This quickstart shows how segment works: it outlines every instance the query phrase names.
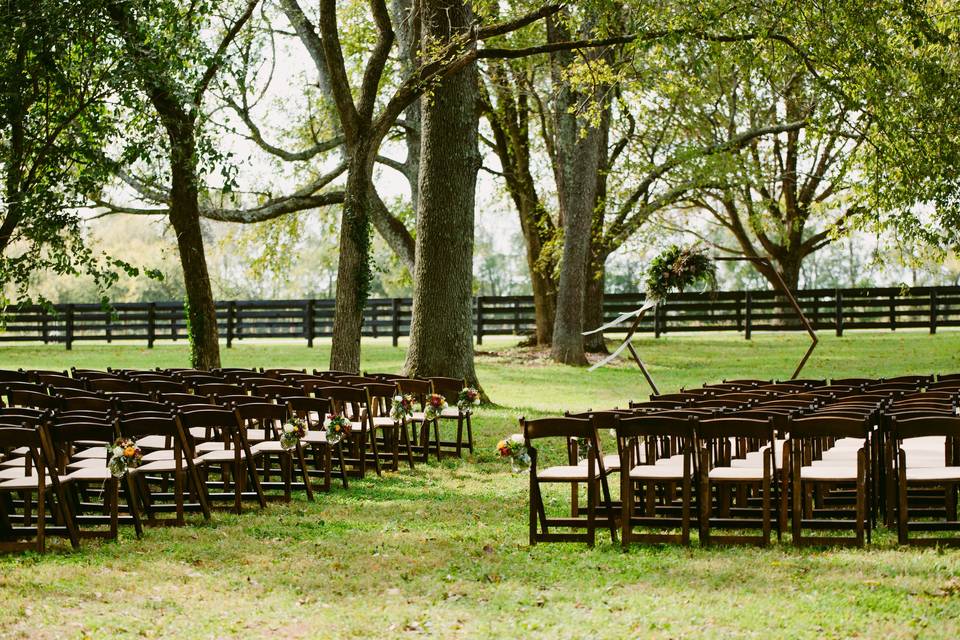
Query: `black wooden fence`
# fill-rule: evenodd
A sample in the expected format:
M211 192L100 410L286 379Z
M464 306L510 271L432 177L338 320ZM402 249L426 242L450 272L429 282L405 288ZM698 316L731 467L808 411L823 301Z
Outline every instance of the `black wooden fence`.
M160 302L152 303L117 303L110 312L95 304L59 304L51 311L39 306L8 307L0 317L0 342L23 342L64 343L69 350L75 341L99 341L128 340L145 341L150 348L158 341L186 339L186 321L182 302ZM960 327L960 287L920 287L907 290L896 288L816 289L797 291L796 298L816 330L832 330L838 335L849 329L877 329L924 328L935 334L938 327ZM790 304L770 290L741 292L689 293L672 295L641 322L640 331L659 335L672 332L741 331L748 340L755 331L802 330ZM228 347L245 338L303 338L312 347L315 339L332 335L334 300L311 299L266 301L222 301L217 303L218 328ZM487 336L531 334L534 330L534 312L532 296L497 297L481 296L474 299L474 330L478 344ZM409 298L369 299L364 316L363 335L369 337L391 337L394 345L409 332L412 302ZM643 294L607 294L603 308L607 321L642 305ZM626 324L607 333L624 333Z

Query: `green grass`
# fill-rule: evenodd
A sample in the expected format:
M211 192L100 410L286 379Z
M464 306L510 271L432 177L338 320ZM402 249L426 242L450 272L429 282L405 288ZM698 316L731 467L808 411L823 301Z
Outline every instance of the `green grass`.
M490 453L498 437L516 430L516 416L620 405L647 395L640 372L626 364L592 373L548 364L536 354L513 348L508 340L491 340L478 360L480 380L498 406L482 408L476 417L477 455L356 482L308 504L304 499L239 516L215 513L212 522L173 530L149 529L141 542L124 529L120 543L85 542L83 551L0 557L0 637L193 637L368 638L409 637L484 638L745 637L775 634L784 638L899 637L960 637L960 553L898 548L889 532L878 532L876 545L866 550L815 549L798 551L786 543L765 550L635 546L625 555L604 536L593 551L580 544L526 546L526 484ZM674 337L636 342L663 391L727 377L788 377L806 347L803 337L762 335L749 342L734 336ZM840 340L826 335L803 375L825 377L960 371L960 334L897 333L852 333ZM185 363L185 346L77 345L71 353L59 347L0 347L0 368L35 367L175 366ZM327 347L310 350L301 345L245 344L224 352L224 365L325 367ZM398 370L405 351L382 342L364 344L364 369ZM562 510L563 493L548 494L551 509Z

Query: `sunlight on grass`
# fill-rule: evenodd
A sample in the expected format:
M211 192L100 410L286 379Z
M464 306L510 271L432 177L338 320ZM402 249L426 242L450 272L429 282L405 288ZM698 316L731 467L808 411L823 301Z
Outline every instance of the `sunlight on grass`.
M527 546L527 482L494 459L492 449L499 436L516 431L517 415L622 405L649 393L639 372L627 362L593 373L544 363L536 354L516 350L512 339L487 340L477 364L481 381L498 406L481 408L475 419L476 453L462 461L449 460L351 483L350 491L337 490L308 504L303 498L239 516L216 513L211 524L169 530L149 529L140 542L125 528L119 543L85 542L82 553L71 553L59 544L44 558L29 554L0 557L0 637L31 638L173 637L326 638L611 638L748 637L775 632L785 638L864 637L868 638L960 637L960 553L898 549L893 534L881 530L868 550L796 550L786 542L765 550L635 546L625 555L601 533L596 550L580 544ZM637 340L638 349L664 391L729 377L788 377L806 346L802 336L761 335L749 342L733 336L685 336ZM807 378L960 371L960 334L896 333L853 333L841 339L826 335L804 373ZM187 346L77 345L71 353L59 347L0 347L0 368L132 367L183 366ZM224 350L224 366L326 367L330 347L259 343ZM364 345L364 369L395 372L402 365L404 350L381 341ZM551 495L547 507L561 510L563 495Z

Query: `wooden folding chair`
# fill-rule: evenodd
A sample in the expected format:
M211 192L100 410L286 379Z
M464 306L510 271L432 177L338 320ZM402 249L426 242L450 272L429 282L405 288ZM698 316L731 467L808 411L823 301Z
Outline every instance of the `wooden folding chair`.
M198 430L213 431L216 435L215 439L197 444L195 448L196 462L208 474L210 467L218 467L220 471L220 482L225 490L232 484L232 492L208 493L208 500L233 500L233 511L240 515L244 498L254 498L261 507L266 507L266 500L261 487L255 461L262 454L254 454L249 445L241 420L235 411L219 407L195 406L178 407L178 415L184 428L191 434ZM247 491L247 482L252 486L253 492Z
M168 454L158 451L154 460L145 455L143 464L127 471L126 476L131 497L130 508L138 516L145 510L148 524L184 526L186 511L200 511L206 521L211 519L206 486L201 477L194 458L193 443L179 417L172 415L138 414L145 417L132 417L121 415L117 422L117 429L122 437L132 438L141 443L148 437L155 437L172 442ZM173 493L161 490L167 479L173 477ZM157 514L172 511L176 516L172 519L157 518ZM150 485L162 483L160 491L151 491ZM187 502L188 491L194 502Z
M309 428L306 438L301 441L301 445L312 453L313 469L310 476L320 476L323 480L318 489L328 492L331 488L332 462L333 451L336 451L339 468L339 473L343 487L348 489L348 480L342 441L333 446L327 441L324 428L326 416L332 411L332 405L328 399L305 396L293 396L280 399L286 407L290 416L295 416L305 421Z
M793 542L796 546L811 545L855 545L861 548L869 538L870 520L868 516L871 488L871 413L861 417L824 413L789 420L792 500L791 515ZM805 536L804 529L854 531L854 537ZM830 492L838 488L853 486L854 502L851 509L843 495L831 500ZM844 517L852 511L853 518Z
M746 419L733 415L699 421L697 428L697 447L700 457L699 468L700 544L755 544L763 547L770 543L771 523L775 521L778 537L780 537L780 519L774 517L777 487L776 445L773 420L770 416L766 420ZM744 455L742 464L734 464L732 440L756 443L757 456L751 460ZM714 535L711 529L760 529L760 535ZM759 518L754 505L759 493Z
M260 402L244 402L232 406L244 427L248 440L253 443L251 451L255 454L261 454L263 461L261 486L266 490L275 486L270 479L270 459L277 458L280 468L285 501L290 502L293 485L293 469L295 462L302 474L303 486L310 501L314 500L309 474L303 452L302 446L299 442L293 450L287 450L282 447L280 441L282 426L289 417L287 406Z
M628 548L631 541L657 543L674 542L689 545L691 521L696 522L695 497L696 468L695 439L696 416L678 417L661 417L654 415L617 416L615 429L620 442L621 514L621 539L624 550ZM656 459L657 440L671 439L679 452L678 456ZM681 529L679 534L652 534L635 532L636 526L663 529ZM671 513L676 511L676 489L679 485L680 518ZM647 453L642 461L637 454L642 448ZM665 510L668 515L657 515Z
M945 546L960 546L960 537L911 537L911 532L928 531L960 531L957 509L960 478L960 417L939 415L907 418L895 415L891 419L894 468L889 471L897 477L897 512L898 540L902 545ZM940 492L942 509L932 509L927 505L911 507L910 489L924 489Z
M529 475L530 491L529 541L532 546L539 542L585 542L590 546L595 545L595 534L598 522L597 511L600 490L602 489L607 516L600 521L609 527L612 541L616 542L616 521L613 516L606 470L599 455L599 440L592 422L586 419L561 417L530 420L520 417L520 424L531 461ZM541 484L552 484L556 483L572 485L580 483L585 484L587 489L587 502L586 517L566 517L548 518L541 493ZM587 466L581 466L574 460L570 460L568 465L551 466L539 470L538 450L532 443L549 438L561 439L565 450L571 439L583 438L591 444ZM585 529L584 533L569 532L563 533L550 532L550 527L578 530Z
M79 548L79 540L73 519L65 502L55 465L50 463L52 449L43 428L0 425L0 450L24 450L21 470L7 468L15 473L0 473L0 551L13 551L34 550L43 554L46 549L46 540L53 528L48 523L47 506L51 506L63 522L63 526L58 528L69 538L74 549Z
M448 403L448 408L442 411L439 419L440 427L444 421L450 422L456 421L457 427L456 438L453 442L445 441L440 442L441 451L452 449L457 458L462 457L463 439L465 427L467 438L466 442L468 450L472 455L474 448L471 417L473 410L469 407L461 411L457 405L459 393L467 386L465 379L433 376L427 379L431 382L433 392L444 396Z

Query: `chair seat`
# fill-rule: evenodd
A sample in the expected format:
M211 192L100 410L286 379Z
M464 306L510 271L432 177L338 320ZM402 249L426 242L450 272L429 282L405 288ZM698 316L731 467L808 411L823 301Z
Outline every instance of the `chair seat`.
M138 439L137 444L142 450L151 449L163 449L169 446L167 436L150 435Z
M938 467L906 468L906 478L908 482L913 481L960 481L960 467L949 467L942 466Z
M621 463L620 460L620 456L616 454L608 454L603 456L603 464L605 471L610 472L619 471ZM589 463L588 459L581 460L578 466L587 467Z
M173 449L161 449L152 451L143 455L143 462L150 462L160 460L168 460L173 459L174 455Z
M326 431L323 429L313 429L306 434L304 438L301 439L301 443L308 444L326 444L327 441L326 436Z
M112 478L111 472L104 464L96 467L92 466L79 469L71 472L61 479L65 482L76 481L106 481Z
M904 451L910 452L915 450L944 451L945 445L945 437L941 436L925 436L921 437L907 439L902 442L901 447Z
M26 470L22 464L18 466L0 469L0 480L8 480L22 477L26 474Z
M376 416L372 418L374 427L391 427L395 425L393 419L387 416Z
M32 476L22 476L0 482L0 490L34 490L38 489L39 477L35 472ZM45 488L49 488L50 484L50 478L45 476Z
M7 468L24 467L25 463L24 458L20 457L14 457L0 462L0 469Z
M630 479L671 480L683 480L683 465L639 465L630 470ZM692 476L692 466L690 473Z
M144 463L134 469L130 470L130 473L140 474L149 473L173 473L176 469L175 461L172 457ZM186 466L185 461L182 461L182 468L186 471Z
M801 468L801 480L807 480L824 481L853 482L857 480L857 465L855 463L846 465L831 465L823 464L812 466L805 466Z
M459 420L461 413L457 407L453 406L447 408L442 411L440 417L444 419L455 419Z
M252 452L256 454L261 452L270 453L287 452L287 450L282 447L279 440L265 440L252 446Z
M709 471L709 479L713 480L750 482L763 480L763 470L762 466L752 467L717 467Z
M71 461L67 466L67 471L73 471L86 468L106 467L107 461L105 458L96 459L92 458Z
M92 447L75 452L72 457L74 459L87 459L89 458L106 459L106 446L101 446L99 447Z
M196 463L214 463L233 462L236 458L237 449L231 449L229 450L222 450L210 451L201 455L196 458ZM239 450L239 456L240 460L246 460L246 452L243 450Z
M553 466L537 472L537 476L539 480L572 481L585 481L589 479L588 471L588 467L576 465L568 465L566 466ZM595 477L600 477L598 473Z
M248 442L259 442L263 441L267 439L266 430L262 429L246 429L246 435Z
M223 441L208 441L204 442L198 443L195 448L197 454L215 451L223 451L227 446Z

